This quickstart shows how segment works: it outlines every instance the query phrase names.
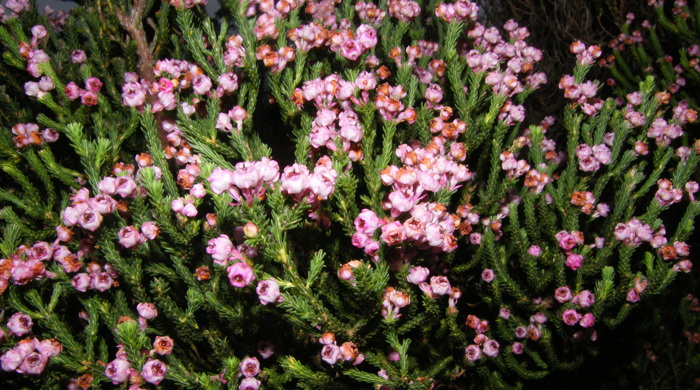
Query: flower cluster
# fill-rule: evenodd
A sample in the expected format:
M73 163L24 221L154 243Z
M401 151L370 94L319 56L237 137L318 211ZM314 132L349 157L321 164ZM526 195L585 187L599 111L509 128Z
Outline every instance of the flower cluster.
M45 26L37 25L31 28L32 37L30 43L25 42L21 42L18 47L19 53L27 62L26 70L33 77L38 78L43 74L40 68L40 64L49 62L50 58L44 51L38 48L39 44L47 37L47 32ZM17 14L22 10L19 7ZM24 4L24 2L16 2L19 4Z
M19 341L17 345L12 348L7 350L0 358L0 367L4 371L14 371L20 374L29 375L39 375L44 371L51 358L58 356L63 351L63 346L54 339L46 339L41 341L36 338L29 338ZM11 317L7 325L13 333L18 336L22 334L26 334L29 330L24 328L31 328L32 324L31 320L24 314L19 312Z
M331 365L335 365L339 361L352 361L354 365L360 365L364 360L364 355L360 353L355 343L349 341L344 343L339 346L337 345L335 335L329 332L325 332L319 339L319 343L323 345L321 352L321 356L322 360Z
M465 355L468 361L473 362L478 360L485 356L494 358L499 354L500 344L495 340L490 338L485 334L489 329L489 322L484 320L480 320L476 315L468 315L465 324L476 332L476 335L473 340L474 344L468 345L465 349Z
M121 346L119 350L116 354L117 357L106 365L105 370L105 376L111 380L113 384L120 384L128 380L133 383L140 383L144 381L152 384L157 385L164 379L168 369L167 365L158 359L148 358L146 362L143 366L140 375L131 365L123 348Z
M624 244L637 246L644 242L649 242L654 248L658 248L664 245L668 241L665 237L665 229L661 228L654 232L649 224L645 224L635 217L626 223L618 223L615 227L614 235L617 241L622 241Z
M601 164L604 165L609 165L611 161L611 152L609 148L605 143L602 143L591 147L587 144L580 144L576 149L576 153L579 163L578 165L580 170L586 172L594 172L600 169Z
M467 63L474 73L488 72L484 81L487 85L491 85L494 93L501 94L511 97L524 91L526 86L533 89L538 88L547 81L544 73L534 71L534 64L542 60L542 52L532 46L528 46L525 40L529 35L527 28L521 27L513 20L509 20L504 25L504 30L508 32L509 42L505 41L496 27L487 28L477 21L467 35L474 40L474 48L461 52L466 58ZM515 109L514 116L519 116L522 108L514 105Z
M260 386L261 382L255 377L260 373L260 365L258 359L254 357L245 357L239 364L239 375L244 377L241 381L239 385L239 390L257 390Z
M47 76L42 76L38 82L33 81L29 81L24 84L25 93L28 96L40 98L47 94L50 91L55 89L55 85L51 79Z
M21 123L13 126L11 130L14 135L13 140L17 148L23 148L32 145L36 145L36 146L44 144L45 142L50 143L57 141L59 133L53 129L49 128L46 128L40 131L38 125L33 123Z
M88 77L85 82L85 89L81 88L73 82L68 83L63 91L70 100L73 101L80 98L82 104L89 106L97 105L98 101L98 94L99 94L103 84L97 77Z
M392 287L386 287L382 296L381 313L382 317L389 320L394 320L400 317L399 310L409 305L410 303L410 297L407 293L401 292Z
M444 138L437 136L423 149L418 142L400 145L396 151L396 155L405 166L399 167L392 165L381 171L381 178L383 185L392 186L392 192L388 195L383 203L383 207L390 212L392 218L396 218L403 213L411 211L428 192L437 192L441 190L447 190L452 191L460 187L461 183L470 180L472 175L467 166L456 162L465 159L464 147L459 143L453 143L449 145L449 152Z
M47 270L45 262L49 260L55 255L54 248L51 244L41 241L37 241L32 247L20 246L16 252L8 257L0 259L0 295L7 289L11 280L16 285L24 285L33 280L38 280L46 278L54 278L56 274Z
M571 196L571 204L581 208L581 212L591 216L593 218L606 217L610 210L609 206L605 203L596 203L596 200L593 194L589 191L574 191Z
M567 255L566 264L569 268L575 271L582 266L583 256L572 252L575 246L583 244L584 240L583 232L578 231L574 231L570 233L566 231L560 231L555 236L560 248L564 250L566 255Z
M109 290L110 288L120 286L117 281L119 274L114 268L111 263L105 263L103 266L96 262L92 262L86 265L86 272L82 272L75 274L71 281L72 286L79 292L85 292L90 289L102 292ZM63 259L64 270L70 266L70 271L75 272L79 271L80 262L69 254Z

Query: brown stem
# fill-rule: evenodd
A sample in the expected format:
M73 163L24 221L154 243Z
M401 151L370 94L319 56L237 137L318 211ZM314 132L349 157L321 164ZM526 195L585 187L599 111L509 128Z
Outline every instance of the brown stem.
M121 26L129 33L130 37L136 41L137 45L137 51L139 59L137 69L139 76L149 82L153 82L155 78L154 75L154 60L148 44L142 22L145 4L145 0L134 0L134 4L128 17L124 14L122 10L118 8L116 14Z
M146 1L144 0L134 0L130 15L126 16L121 8L117 7L116 14L122 28L126 30L131 38L137 42L137 52L139 59L137 66L137 70L139 77L147 81L149 84L155 81L153 54L148 43L142 20ZM163 116L161 111L155 114L156 125L158 132L158 137L164 149L168 144L165 133L162 127ZM146 98L146 103L152 106L156 100L156 95L149 94Z

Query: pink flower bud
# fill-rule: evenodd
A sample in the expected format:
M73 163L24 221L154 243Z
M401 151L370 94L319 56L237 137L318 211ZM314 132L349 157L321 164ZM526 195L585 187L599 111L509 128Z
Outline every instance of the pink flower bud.
M532 245L528 250L528 254L532 255L530 256L539 257L541 254L541 249L540 247L536 245Z

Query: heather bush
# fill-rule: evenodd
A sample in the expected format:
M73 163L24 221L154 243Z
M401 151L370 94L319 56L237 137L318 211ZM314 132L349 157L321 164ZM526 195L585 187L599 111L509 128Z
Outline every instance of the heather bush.
M0 252L1 380L10 387L75 388L439 388L519 387L577 368L600 353L630 315L652 324L651 314L637 309L691 271L689 236L698 213L696 171L700 159L685 126L698 118L695 109L676 102L649 77L640 81L625 103L600 95L600 82L586 76L603 52L600 47L576 41L569 47L576 66L557 83L568 105L556 117L532 118L523 105L548 80L537 64L548 54L528 44L529 30L510 19L498 27L481 24L476 3L396 0L386 2L286 1L224 2L220 18L212 19L201 9L206 1L85 1L70 13L38 13L32 2L9 0L0 33L4 52L0 149L3 172Z

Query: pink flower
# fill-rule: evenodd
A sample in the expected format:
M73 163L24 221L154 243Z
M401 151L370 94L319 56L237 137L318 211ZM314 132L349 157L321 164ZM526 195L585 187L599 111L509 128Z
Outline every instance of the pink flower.
M128 379L131 367L129 361L124 358L118 358L108 363L105 369L105 376L110 379L111 379L113 384L118 384L123 382Z
M84 91L81 95L81 103L87 106L93 106L97 105L98 101L98 95L95 93L91 91Z
M21 312L17 312L10 317L7 326L10 331L16 336L22 336L30 332L33 325L32 319L27 315Z
M27 353L22 350L18 348L14 348L6 351L0 358L0 368L5 371L12 371L18 368L24 359Z
M97 273L90 274L90 288L95 289L101 292L103 292L111 288L113 284L113 279L109 273L105 272L101 272Z
M381 238L384 243L391 246L396 245L402 242L406 239L405 230L401 222L397 221L393 221L382 226L381 229L382 231Z
M337 176L337 172L335 170L326 168L322 166L318 166L314 169L314 173L310 176L309 187L314 194L316 194L317 198L325 201L335 189L335 180Z
M260 365L258 359L254 357L245 357L239 364L239 374L249 378L257 376L260 371Z
M86 292L90 286L90 282L91 278L89 274L85 273L78 273L72 278L71 283L74 288L78 291L82 292Z
M224 266L233 252L234 248L233 244L227 235L221 234L218 238L212 239L208 241L207 253L211 255L214 261L218 264Z
M368 235L372 235L378 227L382 225L385 222L379 218L374 211L367 209L363 209L354 220L355 227L358 232L364 233Z
M153 344L154 350L157 354L162 355L168 355L172 354L174 343L171 337L165 336L156 336L155 340Z
M431 276L430 286L432 294L435 296L445 295L450 293L451 287L448 278L445 276Z
M227 268L228 275L230 283L235 287L242 288L248 285L255 277L253 270L247 263L243 262L236 262Z
M71 53L70 57L72 62L78 64L85 62L87 59L85 52L82 50L73 50Z
M429 270L424 267L416 266L418 267L412 267L409 271L409 275L407 275L407 282L418 285L426 280L429 274Z
M595 295L588 290L582 290L573 298L571 302L578 305L583 308L590 307L595 301Z
M99 93L103 84L102 83L98 78L94 77L88 77L85 82L86 90L90 92L92 92L96 94Z
M565 231L561 231L555 235L555 237L558 241L561 248L567 251L571 250L575 245L576 247L576 241L574 237L572 235Z
M54 251L50 244L46 242L42 241L38 241L33 245L28 253L30 257L40 261L45 261L51 259Z
M483 345L483 354L490 357L494 357L498 355L499 349L500 346L498 342L494 340L487 340Z
M490 269L486 269L482 272L481 276L483 281L484 281L487 283L489 283L494 280L495 276L494 271Z
M326 362L331 365L334 365L341 356L341 352L339 347L334 344L326 344L322 349L321 354L322 360Z
M148 222L144 222L141 226L141 231L144 237L149 240L153 240L157 238L160 232L160 228L159 227L155 222L149 221Z
M265 305L269 303L275 303L281 301L281 297L278 284L274 279L270 278L270 279L259 281L256 291L258 295L261 304Z
M41 341L37 343L36 348L37 351L48 358L54 357L61 353L63 349L62 345L54 339L47 339Z
M193 90L195 94L204 95L211 90L212 86L211 79L205 75L201 74L194 77L192 84Z
M470 361L475 361L480 359L481 357L481 351L478 345L474 344L468 346L465 350L465 354L466 358Z
M128 175L126 176L120 176L116 178L116 190L115 192L123 197L129 197L134 196L137 191L137 186L132 175Z
M566 309L562 314L562 319L564 323L570 326L572 326L579 322L579 320L583 317L573 309Z
M569 254L567 257L565 264L572 270L575 271L581 267L582 265L583 256L579 254Z
M100 214L103 215L111 214L116 209L117 203L112 197L106 194L99 194L94 197L89 199L88 202L89 207Z
M97 230L100 226L103 219L102 215L94 210L88 208L81 213L76 223L82 228L86 230L93 231ZM65 217L63 222L67 225L70 225L65 221Z
M156 359L149 359L143 366L141 374L142 378L147 382L157 385L164 379L167 372L167 366L162 362Z
M17 372L21 374L30 375L37 375L41 374L45 367L48 361L48 357L36 352L33 352L26 356L19 367L17 368Z
M307 166L296 163L291 166L285 167L280 179L281 183L281 187L284 192L290 195L296 195L300 198L309 187L310 183L310 173Z
M227 169L223 169L218 167L213 170L211 174L207 179L210 183L210 187L212 191L216 194L220 194L227 191L233 183L233 172Z
M681 190L673 187L672 182L667 179L662 179L657 182L659 188L655 195L655 198L661 206L667 206L681 201L683 195Z
M356 40L352 39L347 39L342 44L340 48L340 55L349 60L353 61L357 60L362 53L363 49L362 45L357 42Z
M510 316L511 316L511 312L509 309L505 308L501 308L499 311L499 317L505 320L509 320Z
M592 327L595 323L595 316L591 313L586 313L581 319L579 323L579 325L585 328L588 328Z
M146 241L145 237L133 226L126 226L128 227L121 228L118 233L119 243L127 249L132 248L138 247Z
M142 302L137 305L137 311L140 317L149 320L156 318L158 314L158 312L154 304L150 303Z
M522 343L518 342L514 342L511 347L511 352L516 355L518 355L522 354L524 350L524 346Z
M145 102L146 96L146 92L139 83L135 82L128 82L122 86L122 104L129 107L138 107L142 106Z
M558 302L563 303L568 301L571 300L572 296L571 292L568 286L564 286L557 288L555 291L555 298Z
M242 380L241 381L238 388L240 390L258 390L260 386L261 382L257 379L252 377L247 377Z
M532 255L530 256L539 257L541 254L541 249L540 247L536 245L532 245L528 250L528 254Z

